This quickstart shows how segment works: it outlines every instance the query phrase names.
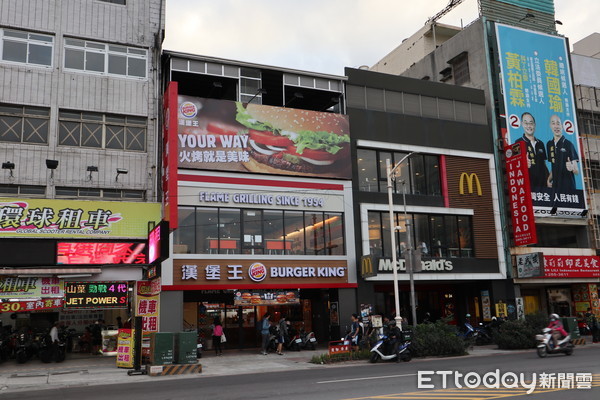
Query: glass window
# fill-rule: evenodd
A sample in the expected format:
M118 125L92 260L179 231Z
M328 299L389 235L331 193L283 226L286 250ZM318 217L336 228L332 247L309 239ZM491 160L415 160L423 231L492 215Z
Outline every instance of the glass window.
M218 216L218 208L196 208L196 249L195 253L206 254L216 254L219 250L219 240L218 229L219 225Z
M341 255L345 254L343 215L340 213L325 213L324 216L325 246L325 255Z
M457 216L445 216L444 218L446 234L446 241L448 249L448 255L451 257L460 257L460 247L458 237L458 233Z
M421 104L422 116L425 117L438 118L437 99L436 97L421 96Z
M390 161L392 168L394 164L394 160L392 156L392 153L388 152L378 152L378 159L379 181L379 192L387 192L387 160L391 160Z
M291 242L285 241L284 234L284 226L283 211L279 210L263 210L263 226L265 254L290 254L291 250Z
M401 213L399 214L395 214L396 219L397 233L396 237L397 249L397 257L401 258L405 257L405 252L408 247L408 241L406 221L410 221L411 216L409 215L405 216L405 215Z
M59 115L59 145L66 146L76 146L136 151L146 151L147 118L84 112L84 113L64 111L60 110Z
M384 257L392 257L391 244L391 240L390 233L391 235L390 226L390 220L389 213L386 212L381 214L382 234L383 243Z
M420 249L423 257L427 257L430 256L430 251L431 245L430 241L428 216L424 214L414 214L414 220L415 248Z
M264 238L262 227L262 210L252 209L243 210L243 226L242 245L243 249L242 253L247 254L263 254Z
M421 114L420 97L421 96L407 93L404 93L403 96L404 113L410 115L415 115L420 116Z
M146 78L147 50L87 41L85 42L78 40L65 38L65 51L64 68L69 69L121 76L140 78Z
M405 159L408 153L395 152L392 167L404 159L404 161L396 169L394 176L395 176L395 193L403 193L404 189L404 185L406 185L406 193L409 194L410 192L410 179L409 166L412 158Z
M52 36L31 33L20 31L4 30L0 29L0 37L2 40L0 47L1 55L1 59L5 61L21 63L29 65L52 66L53 40Z
M221 208L219 211L219 254L240 254L240 235L241 231L240 226L240 209Z
M439 157L432 155L424 155L425 169L427 177L427 186L426 193L429 195L434 195L438 196L441 195L441 187L439 171Z
M300 211L284 211L285 233L285 240L291 242L291 254L300 255L305 254L304 223L304 213Z
M382 213L369 211L368 214L369 245L370 249L370 254L375 257L383 257L383 243L382 234L381 219Z
M377 155L375 150L358 149L357 153L358 163L358 185L360 191L371 192L377 192L379 189L377 175Z
M0 105L0 141L9 142L39 144L48 144L49 119L49 109L42 108L5 105Z
M410 167L412 175L412 193L414 194L427 195L427 181L425 172L425 168L424 159L422 155L415 155L410 158Z
M196 224L195 215L195 211L193 207L179 207L178 212L178 228L175 230L173 242L174 246L173 251L174 253L187 254L196 252L195 243L195 238L194 236Z
M461 252L460 257L474 257L473 241L472 228L472 218L467 216L458 216L458 227L459 241Z
M306 254L325 255L325 245L324 230L323 213L311 212L305 212L305 228L306 250Z
M76 188L60 187L56 187L55 191L56 195L57 196L74 197L78 197L78 191Z
M432 257L446 257L447 255L448 246L446 242L446 232L444 228L444 216L430 216L430 221L431 243L431 253Z

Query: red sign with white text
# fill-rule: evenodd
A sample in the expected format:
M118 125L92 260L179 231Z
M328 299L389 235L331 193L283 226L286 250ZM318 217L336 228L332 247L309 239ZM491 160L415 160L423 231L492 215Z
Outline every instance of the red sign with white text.
M510 208L511 210L514 241L516 246L528 245L537 243L537 239L530 185L526 150L524 142L515 142L517 143L505 147L506 166L508 182Z
M600 257L596 256L554 256L544 255L544 276L541 278L600 278Z
M58 242L57 249L57 264L146 264L146 257L144 253L145 243L119 242Z
M178 192L177 185L178 151L177 134L178 127L177 123L178 107L178 86L177 82L169 82L163 98L164 105L163 110L163 164L162 168L163 198L163 215L165 220L170 222L170 230L175 230L178 225L178 207L177 202Z

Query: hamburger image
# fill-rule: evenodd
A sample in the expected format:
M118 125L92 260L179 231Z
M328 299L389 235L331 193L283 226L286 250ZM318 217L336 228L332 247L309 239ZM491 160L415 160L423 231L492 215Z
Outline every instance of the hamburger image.
M305 175L322 176L324 172L331 173L333 164L349 157L350 140L347 120L342 115L294 109L268 107L249 103L245 108L242 103L236 102L237 111L236 120L247 128L249 160L242 163L251 172L283 174L298 173ZM346 170L346 164L336 169Z
M286 295L280 294L281 295L277 295L276 298L277 303L286 303L287 301Z
M248 292L243 292L241 296L243 302L248 303L251 301L252 295Z
M254 304L259 304L261 301L261 296L259 295L252 295L251 298L251 303Z
M287 292L286 294L286 298L288 302L294 302L296 298L295 293L293 292Z

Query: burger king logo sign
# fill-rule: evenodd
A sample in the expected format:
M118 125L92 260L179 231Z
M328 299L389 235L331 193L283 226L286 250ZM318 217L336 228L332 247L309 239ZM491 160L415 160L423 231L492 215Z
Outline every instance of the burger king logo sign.
M250 279L255 282L260 282L264 280L266 278L267 274L267 268L261 263L254 263L249 266L248 272Z
M187 101L180 105L180 109L181 115L187 118L192 118L196 116L198 111L198 110L195 104L191 102Z

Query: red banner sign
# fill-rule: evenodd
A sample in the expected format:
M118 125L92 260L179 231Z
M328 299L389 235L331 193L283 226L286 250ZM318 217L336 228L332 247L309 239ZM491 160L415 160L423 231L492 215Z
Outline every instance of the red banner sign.
M544 255L544 278L600 278L600 257L596 256L554 256Z
M178 149L177 139L178 91L178 86L177 82L169 82L163 98L164 105L163 110L164 119L163 122L163 168L162 174L163 194L163 215L165 220L170 222L170 230L176 229L178 225L177 187Z
M528 245L537 243L537 238L534 217L534 213L531 194L526 150L524 142L518 142L505 148L506 167L508 178L509 197L512 219L514 241L516 246Z
M63 306L63 299L40 299L42 300L28 301L4 302L0 303L0 312L27 312L47 310L57 309L61 309Z
M57 264L142 264L146 263L146 258L144 253L145 243L119 242L59 242L57 248Z

